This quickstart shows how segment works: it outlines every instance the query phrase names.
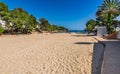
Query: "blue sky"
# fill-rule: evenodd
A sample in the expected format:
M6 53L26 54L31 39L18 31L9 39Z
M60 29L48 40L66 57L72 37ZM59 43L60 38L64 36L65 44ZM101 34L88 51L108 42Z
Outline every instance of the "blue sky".
M28 13L33 15L38 19L42 17L46 18L51 24L55 24L57 25L66 27L72 30L81 30L85 28L85 23L90 19L95 19L95 12L96 12L98 7L102 2L102 0L0 0L0 1L5 3L11 10L15 8L20 7L27 11Z

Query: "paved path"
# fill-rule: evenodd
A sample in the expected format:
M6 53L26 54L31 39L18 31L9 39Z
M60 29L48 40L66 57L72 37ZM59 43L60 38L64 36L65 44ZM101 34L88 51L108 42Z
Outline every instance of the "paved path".
M120 74L120 41L118 40L104 40L100 38L96 38L107 46L105 46L104 56L102 70L101 74Z
M120 74L120 41L107 41L105 42L104 42L106 46L105 49L104 57L103 66L102 74Z

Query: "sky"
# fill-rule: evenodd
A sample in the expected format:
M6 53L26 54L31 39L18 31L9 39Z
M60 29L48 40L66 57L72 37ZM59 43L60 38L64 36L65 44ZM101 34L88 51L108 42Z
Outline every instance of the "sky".
M90 19L95 19L95 14L98 8L98 6L100 6L102 2L102 0L0 0L0 2L4 2L8 7L11 10L15 8L21 7L22 8L28 12L30 14L31 14L37 18L37 20L40 18L44 18L48 20L49 22L49 23L58 25L59 26L63 26L69 29L70 30L83 30L85 27L86 22Z

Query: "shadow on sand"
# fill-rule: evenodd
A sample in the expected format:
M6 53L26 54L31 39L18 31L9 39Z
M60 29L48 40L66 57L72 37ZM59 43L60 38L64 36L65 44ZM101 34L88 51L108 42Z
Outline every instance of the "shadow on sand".
M95 35L83 34L79 34L75 35L71 35L71 36L80 37L84 37L93 36Z
M75 44L94 44L91 42L75 42Z
M86 37L88 35L72 35L70 36L81 37Z

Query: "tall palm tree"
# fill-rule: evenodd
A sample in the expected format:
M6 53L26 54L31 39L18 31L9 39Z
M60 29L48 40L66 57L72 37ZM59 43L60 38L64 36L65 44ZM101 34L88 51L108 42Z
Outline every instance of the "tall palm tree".
M96 13L96 17L97 15L100 20L102 19L103 24L102 22L103 25L104 23L107 24L107 28L109 33L112 33L113 31L112 22L113 24L113 19L120 15L120 1L118 0L103 0L103 2L101 6L100 5L97 12Z
M107 17L108 25L111 25L112 21L112 19L118 16L119 16L120 12L120 1L118 0L104 0L101 6L99 6L98 12L101 12L99 14L103 13L101 14L105 15L104 14L106 15L107 13Z

